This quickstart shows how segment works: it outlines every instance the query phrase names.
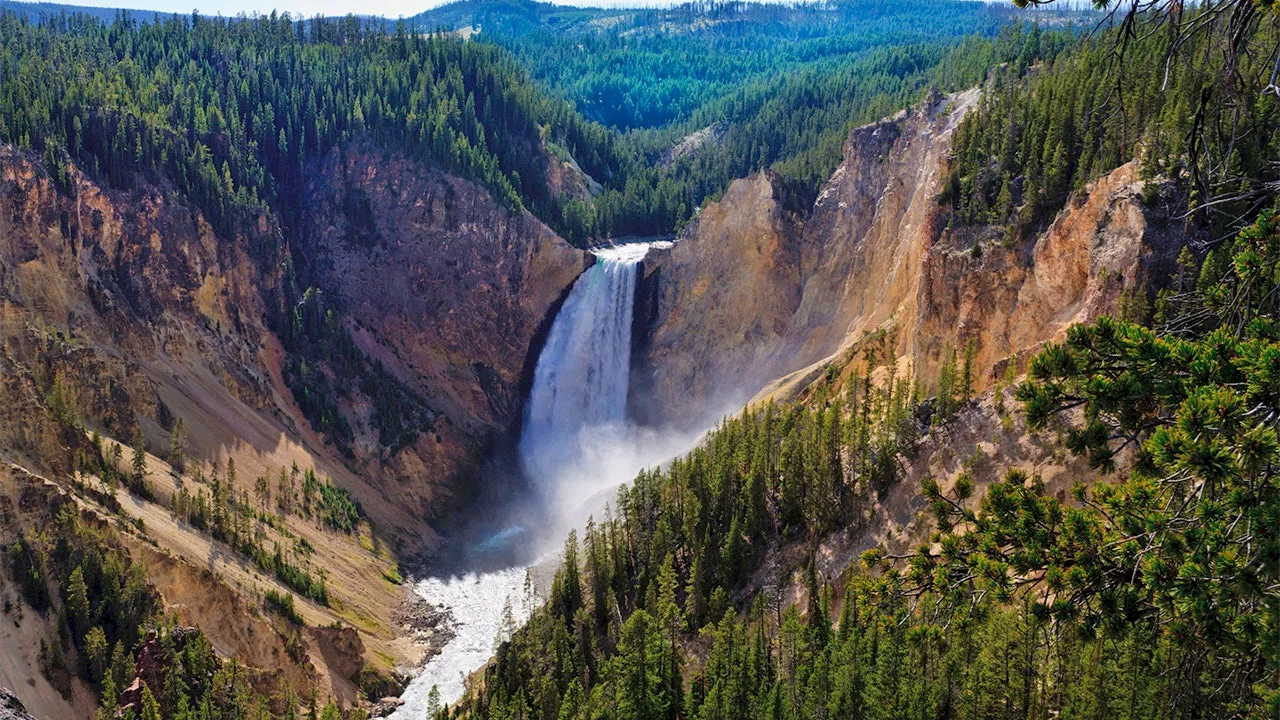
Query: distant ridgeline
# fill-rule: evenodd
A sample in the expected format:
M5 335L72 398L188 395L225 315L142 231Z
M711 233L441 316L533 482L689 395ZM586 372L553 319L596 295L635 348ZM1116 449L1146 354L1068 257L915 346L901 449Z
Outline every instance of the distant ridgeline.
M1011 5L922 0L888 3L855 0L840 3L799 5L734 2L695 2L664 9L628 10L598 10L510 0L503 2L457 2L424 12L407 21L420 28L468 28L482 39L507 47L529 66L534 78L565 95L589 118L620 129L656 128L688 120L702 107L747 85L821 62L826 72L844 74L855 59L879 48L927 43L953 43L966 36L993 37L1018 12Z
M61 15L82 14L104 22L112 22L123 14L133 21L149 21L158 16L167 16L171 13L162 13L149 11L40 2L15 2L11 0L0 0L0 10L24 16L33 21L39 20L43 16L49 17Z
M472 43L450 34L409 32L412 26L460 24L465 6L448 6L410 21L376 22L349 16L292 21L287 15L232 19L122 12L111 15L37 11L47 6L11 5L0 20L0 139L43 152L55 175L70 158L114 185L128 185L138 173L167 177L223 232L267 209L278 217L286 236L297 228L303 170L308 161L346 139L366 137L487 185L506 205L528 208L575 244L592 237L670 233L733 179L773 165L811 193L838 162L840 146L849 128L904 107L932 85L949 91L978 83L993 63L1027 64L1071 41L1071 33L1044 36L1008 26L1009 11L974 3L941 1L894 4L890 11L867 4L795 8L748 5L694 5L661 12L622 14L511 3L475 9L486 28ZM549 156L577 166L600 185L594 198L555 193L547 176ZM712 124L724 128L713 143L656 168L658 158L685 135ZM506 36L496 32L531 14L530 27ZM594 120L620 128L651 128L625 135ZM562 18L572 31L555 32Z
M449 27L480 33L472 37L504 46L527 64L538 83L570 101L587 118L627 133L620 139L624 155L634 162L618 192L599 196L585 234L662 234L680 226L700 204L722 192L732 180L769 166L795 181L809 200L839 162L841 146L850 129L908 106L930 86L949 92L978 84L991 64L1040 58L1039 35L1028 44L1024 28L1013 29L1014 11L1010 5L931 0L885 3L864 0L810 5L698 2L654 10L598 10L512 0L505 2L457 2L408 19L419 28ZM1053 10L1029 15L1065 28L1072 21L1093 22L1091 15ZM701 130L704 142L673 156L671 149ZM1052 54L1070 35L1055 35L1044 51Z

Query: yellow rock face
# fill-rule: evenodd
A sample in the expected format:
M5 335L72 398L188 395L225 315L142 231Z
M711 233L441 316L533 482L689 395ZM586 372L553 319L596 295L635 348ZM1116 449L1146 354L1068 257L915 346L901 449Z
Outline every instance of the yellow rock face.
M766 172L735 182L721 200L705 209L672 250L646 261L632 396L635 413L649 424L701 424L739 406L760 392L790 394L826 365L880 332L887 334L886 348L902 371L913 371L927 388L949 350L974 343L976 390L985 389L1007 360L1021 362L1037 346L1060 335L1071 324L1116 311L1123 292L1142 288L1169 265L1186 239L1162 211L1142 205L1142 183L1133 164L1121 167L1080 193L1043 234L1006 246L1001 228L950 228L939 202L953 131L978 101L977 89L945 97L933 96L910 112L854 129L844 145L844 159L809 208L790 203L780 180Z

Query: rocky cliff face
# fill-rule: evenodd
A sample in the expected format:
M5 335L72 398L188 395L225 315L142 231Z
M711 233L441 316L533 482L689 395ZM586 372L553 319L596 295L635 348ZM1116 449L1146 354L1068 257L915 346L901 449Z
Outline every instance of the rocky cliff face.
M1173 217L1163 191L1147 195L1158 199L1149 207L1143 200L1144 181L1140 179L1136 163L1129 163L1088 185L1043 233L1029 243L1013 244L990 237L989 228L946 230L923 257L916 321L903 341L922 376L934 376L949 346L957 348L972 342L979 381L985 386L990 370L1009 360L1022 367L1031 351L1046 340L1060 339L1068 326L1124 310L1122 304L1127 297L1142 297L1150 284L1168 277L1178 252L1187 240L1183 224Z
M167 190L142 179L129 191L101 186L72 166L70 188L58 188L38 160L10 147L0 148L0 335L13 370L30 370L35 396L6 415L32 410L2 427L10 452L46 463L60 463L56 439L39 432L39 397L59 375L75 390L78 413L94 427L126 442L139 426L153 448L165 447L175 417L186 421L193 457L224 459L250 448L252 457L238 459L244 474L267 472L283 463L311 464L350 488L379 526L408 538L430 537L423 519L438 517L448 498L463 491L483 453L518 423L522 395L534 362L538 337L587 259L529 214L503 208L481 187L359 143L331 153L312 173L305 239L292 258L311 269L308 279L335 298L357 346L430 407L434 419L407 448L385 448L372 429L370 398L349 378L333 378L359 437L354 457L344 459L310 427L283 381L281 348L265 319L284 278L269 255L284 245L272 215L264 214L227 237L216 234L202 215ZM17 400L23 393L15 385L7 390Z
M950 137L965 114L977 104L978 91L972 90L948 97L932 96L910 113L855 129L844 145L844 160L822 189L804 226L800 264L805 296L788 330L792 344L775 362L787 364L786 355L807 364L835 353L849 340L894 322L901 323L914 314L922 258L941 227L936 198L941 189L942 167L950 147Z
M58 375L75 391L79 415L106 431L127 438L139 422L154 440L164 431L163 394L191 378L210 381L230 402L263 411L272 395L270 377L258 356L267 334L262 325L263 295L277 280L259 271L246 252L250 243L270 243L278 232L266 216L233 238L218 238L202 215L168 196L163 189L143 184L129 192L104 188L71 167L70 192L57 188L38 161L10 147L0 147L0 332L7 361L27 373L42 390ZM56 465L60 458L24 441L25 425L15 422L0 428L13 446L7 448Z
M515 213L501 206L480 186L359 143L332 151L318 169L309 190L310 225L304 230L304 249L315 283L336 299L359 346L444 416L434 435L426 435L394 457L377 457L381 471L395 478L388 486L395 500L426 514L431 497L460 490L452 477L481 462L497 435L515 429L536 359L536 349L569 285L587 266L588 255L571 247L530 213ZM465 439L465 453L438 438L447 433Z
M201 213L163 184L139 176L128 190L105 186L71 166L69 183L54 182L37 155L0 145L0 457L65 485L91 446L88 430L125 445L140 431L148 446L147 485L155 501L126 494L128 508L97 507L146 526L146 537L126 541L165 599L166 610L205 630L219 651L267 672L286 647L261 610L261 587L285 587L172 512L176 491L209 492L191 470L237 467L233 499L255 497L257 477L271 481L291 466L347 489L369 521L348 535L325 528L320 517L295 511L279 519L289 537L306 541L313 572L322 567L330 595L346 614L299 599L300 610L314 629L359 616L359 629L302 634L304 661L281 675L297 687L351 702L357 691L348 671L365 663L415 665L423 651L393 615L407 588L394 583L396 562L433 549L440 518L457 509L482 455L514 429L541 335L587 259L527 213L502 208L482 187L355 144L336 151L313 168L305 240L287 251L275 218L267 212L227 232L215 232ZM371 428L372 404L367 388L325 366L358 435L353 452L345 455L311 426L285 380L286 353L268 318L290 279L289 260L307 270L299 275L331 297L366 366L378 362L392 378L391 391L417 394L433 413L410 444L390 449ZM13 684L36 714L63 717L91 716L93 699L84 687L63 698L57 689L17 687L31 668L0 662L0 685ZM162 462L179 418L186 428L187 476ZM0 631L0 646L31 648L38 625L27 621L22 634Z
M909 112L853 130L845 144L843 161L809 209L788 208L779 180L766 172L735 183L721 200L705 209L672 250L648 259L640 292L644 318L637 331L633 410L640 421L655 424L699 424L760 392L790 394L830 362L849 359L871 336L928 387L949 351L974 343L976 389L984 389L1007 358L1019 359L1072 324L1116 311L1125 293L1141 295L1152 278L1160 278L1186 239L1164 209L1144 206L1137 168L1128 164L1092 184L1067 207L1044 234L1006 245L998 228L948 228L948 209L937 204L953 131L979 98L977 89L945 97L934 95Z
M768 355L784 340L791 319L801 301L799 216L788 201L780 180L769 171L733 183L721 201L704 209L691 233L669 250L653 250L645 261L638 294L635 321L639 330L633 349L633 374L630 397L633 414L648 420L683 418L691 424L747 400L750 395L732 397L734 389L748 390L742 386L726 386L724 381L752 377L769 364ZM711 406L722 399L724 406Z

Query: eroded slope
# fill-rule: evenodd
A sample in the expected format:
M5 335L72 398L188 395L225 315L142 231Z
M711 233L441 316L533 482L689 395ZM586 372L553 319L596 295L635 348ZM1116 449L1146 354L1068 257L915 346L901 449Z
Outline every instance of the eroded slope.
M1144 183L1135 164L1125 165L1083 189L1045 232L1013 241L1004 227L952 227L948 208L937 200L948 168L951 137L962 118L977 105L977 89L945 97L933 95L911 111L853 130L845 145L844 159L811 207L797 210L779 179L766 172L736 182L720 201L706 208L671 251L648 260L640 297L646 312L638 325L633 412L647 424L699 424L757 394L791 396L830 364L841 366L871 338L888 334L888 358L929 386L950 354L972 345L974 389L986 389L1010 358L1020 362L1038 345L1059 336L1067 326L1121 310L1122 299L1145 298L1150 283L1165 278L1187 237L1159 192L1144 195Z

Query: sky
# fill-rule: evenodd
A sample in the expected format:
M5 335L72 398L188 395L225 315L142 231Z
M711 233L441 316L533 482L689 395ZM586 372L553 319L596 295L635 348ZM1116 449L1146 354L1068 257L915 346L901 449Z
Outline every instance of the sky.
M450 0L378 0L374 2L355 0L44 0L79 6L116 7L185 14L197 10L202 14L231 16L256 13L268 14L273 10L308 17L316 15L344 15L351 13L362 15L379 15L390 18L408 17L443 4ZM618 6L661 6L673 4L673 1L651 0L554 0L559 4L603 7Z

